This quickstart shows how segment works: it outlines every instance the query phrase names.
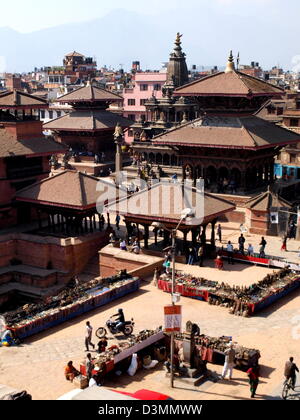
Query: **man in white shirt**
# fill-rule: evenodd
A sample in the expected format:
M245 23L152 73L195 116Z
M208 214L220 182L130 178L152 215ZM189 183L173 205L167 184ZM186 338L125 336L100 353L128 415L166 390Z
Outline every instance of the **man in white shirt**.
M248 251L248 256L253 257L254 255L254 248L252 244L249 244Z
M228 263L234 265L233 255L234 253L234 248L231 242L229 240L227 247L228 259Z
M225 362L222 374L222 379L225 379L227 375L227 374L229 370L229 376L230 380L232 380L233 374L233 370L235 365L235 361L236 353L234 349L233 343L231 343L230 342L229 347L225 352Z

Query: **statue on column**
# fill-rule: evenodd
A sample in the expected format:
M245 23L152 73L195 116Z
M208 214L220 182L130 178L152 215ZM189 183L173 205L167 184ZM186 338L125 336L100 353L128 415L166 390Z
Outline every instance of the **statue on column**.
M121 127L119 122L118 121L116 128L115 127L114 137L115 141L119 141L121 138L123 141L123 131L122 127Z
M70 160L70 156L68 152L63 156L62 162L63 162L62 166L66 169L70 168L69 162Z
M53 154L50 159L49 162L51 169L57 169L58 167L58 160L57 155L55 155Z
M114 134L114 138L116 146L116 164L115 162L116 170L116 183L118 186L121 182L121 174L123 167L122 149L121 148L123 141L123 130L118 121Z

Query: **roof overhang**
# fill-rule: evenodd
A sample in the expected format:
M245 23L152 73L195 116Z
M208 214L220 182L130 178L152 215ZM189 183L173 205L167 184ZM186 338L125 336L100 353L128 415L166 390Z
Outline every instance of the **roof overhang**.
M204 148L222 149L227 148L225 149L241 150L258 151L256 150L269 149L279 147L283 147L288 145L295 144L299 143L299 140L289 142L285 142L278 144L262 146L252 147L243 146L221 145L215 145L209 144L211 145L196 143L198 144L192 143L170 142L154 142L154 145L165 146L174 147L172 146L183 147Z
M245 94L237 93L189 93L182 93L174 91L173 96L180 97L240 97L244 98L261 97L269 97L271 98L276 97L280 97L284 95L284 93L260 93L252 94L254 93L248 94L250 93Z
M60 203L56 203L44 201L29 199L24 198L20 197L16 197L16 201L21 202L38 205L52 207L64 208L67 209L79 211L85 211L90 210L94 208L96 208L96 203L88 205L89 206L79 206L71 205Z

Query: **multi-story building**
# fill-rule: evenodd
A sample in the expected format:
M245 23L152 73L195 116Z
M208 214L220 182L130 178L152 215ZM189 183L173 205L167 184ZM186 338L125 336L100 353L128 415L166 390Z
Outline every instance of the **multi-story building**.
M162 88L167 79L167 72L152 72L149 71L145 72L138 72L132 76L132 87L123 89L124 105L123 116L133 121L148 121L149 117L145 104L152 97L159 99L163 97ZM133 132L129 130L126 140L130 142L133 140Z
M48 108L47 102L25 93L15 90L0 94L0 229L18 223L23 223L29 220L29 215L20 207L16 208L13 202L17 191L36 182L48 177L50 171L49 160L52 154L60 153L65 151L65 147L48 138L45 138L42 132L42 123L39 117L39 113Z

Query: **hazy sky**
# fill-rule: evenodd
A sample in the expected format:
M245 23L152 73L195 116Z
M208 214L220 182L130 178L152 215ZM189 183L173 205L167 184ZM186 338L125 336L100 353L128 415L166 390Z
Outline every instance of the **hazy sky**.
M121 62L129 69L131 59L142 60L144 68L158 68L161 62L167 60L177 30L184 34L183 45L189 64L206 65L224 65L230 48L236 54L240 51L242 64L248 64L252 61L259 61L265 69L278 64L286 69L300 70L300 0L131 0L49 0L12 0L0 3L0 26L11 28L26 35L13 34L8 30L2 29L2 41L6 36L8 42L0 42L0 54L11 71L18 71L36 66L61 64L63 54L72 49L98 57L98 63L116 66ZM32 32L69 23L93 21L80 26L62 27L57 30L48 30L52 34L41 33L40 37ZM117 9L123 9L116 14L110 13ZM107 42L102 41L107 38Z
M178 9L179 14L182 8L186 8L190 9L192 13L196 11L201 15L201 8L217 8L225 14L233 14L244 16L255 17L255 15L265 15L267 19L271 19L276 16L277 17L288 8L292 18L300 15L300 4L299 0L289 0L285 1L279 0L190 0L185 2L181 0L115 0L110 2L106 0L53 0L49 1L29 0L16 0L8 2L1 1L0 9L1 15L0 26L7 26L21 32L30 32L44 28L71 22L82 21L100 17L117 8L122 8L135 11L153 16L158 13L164 13L171 9Z

